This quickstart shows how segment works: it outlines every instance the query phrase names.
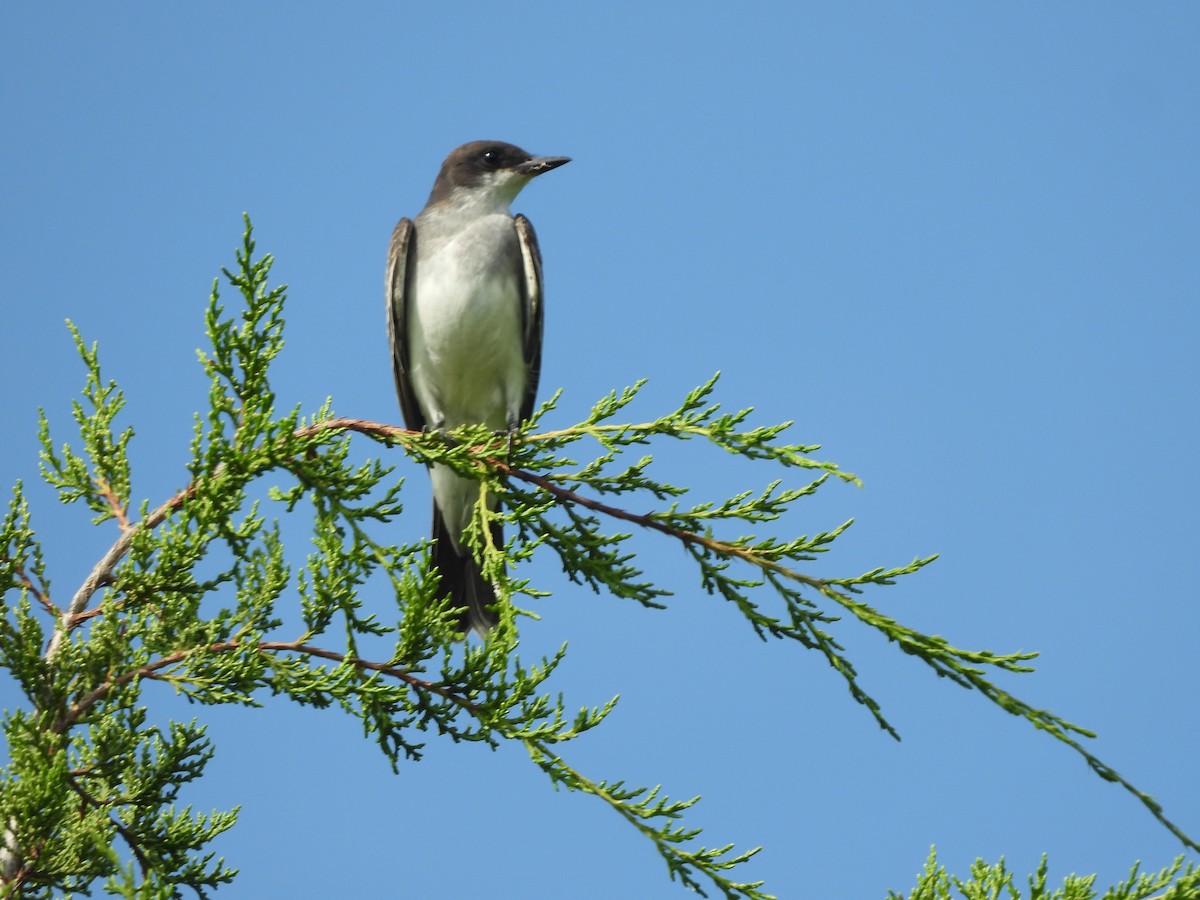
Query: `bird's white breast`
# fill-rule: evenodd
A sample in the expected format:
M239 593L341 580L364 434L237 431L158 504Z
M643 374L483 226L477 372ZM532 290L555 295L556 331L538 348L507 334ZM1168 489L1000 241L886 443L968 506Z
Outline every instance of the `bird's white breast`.
M442 418L446 427L470 423L504 429L519 411L526 381L522 329L522 300L516 265L517 241L511 217L502 213L478 217L459 228L444 228L445 223L433 222L418 224L418 262L408 321L413 386L428 423L434 425Z

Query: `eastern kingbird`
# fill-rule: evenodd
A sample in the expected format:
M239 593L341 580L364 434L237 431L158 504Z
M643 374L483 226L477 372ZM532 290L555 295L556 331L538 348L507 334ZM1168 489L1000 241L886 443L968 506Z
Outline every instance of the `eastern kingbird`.
M511 432L531 415L539 377L543 328L542 263L534 229L526 217L510 213L510 203L531 179L570 161L565 157L536 157L511 144L478 140L458 147L445 159L424 209L413 219L401 218L391 237L387 268L388 329L397 391L405 423L410 430L448 429L465 424L481 424ZM433 565L440 573L440 593L461 609L460 631L474 630L483 637L497 622L494 591L462 540L480 493L479 483L436 464L430 468L433 487ZM501 527L493 525L493 541L502 547Z

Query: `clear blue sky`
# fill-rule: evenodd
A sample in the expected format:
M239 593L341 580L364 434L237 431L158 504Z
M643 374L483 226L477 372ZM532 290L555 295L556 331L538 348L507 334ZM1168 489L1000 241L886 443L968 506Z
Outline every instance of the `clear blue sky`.
M491 137L575 159L518 198L539 229L549 290L543 387L566 389L556 422L575 421L603 392L649 376L642 412L662 411L718 368L727 405L758 407L761 422L795 419L793 435L864 478L864 490L833 486L782 526L789 535L859 520L820 570L843 575L939 551L942 559L918 576L868 596L888 614L966 646L1044 651L1036 674L1006 686L1100 733L1093 750L1158 800L1187 832L1200 835L1197 700L1200 383L1200 7L1192 3L616 4L19 4L0 7L0 257L5 325L0 482L36 481L36 407L45 405L63 438L83 374L62 321L72 317L129 394L139 494L157 503L182 485L191 417L206 391L194 358L211 277L231 262L245 209L290 291L288 347L275 375L281 402L314 409L330 394L340 414L399 423L383 330L382 275L391 225L421 208L442 156L461 141ZM959 873L979 854L1028 871L1047 850L1054 875L1098 871L1108 883L1136 859L1158 868L1181 848L1128 794L1095 778L1072 753L846 622L839 632L904 741L885 738L821 659L790 646L760 644L729 607L700 593L675 546L646 543L648 571L678 592L667 612L651 613L565 585L547 559L534 572L556 592L522 633L527 656L571 644L558 686L575 706L623 695L609 725L571 749L584 772L706 796L693 815L709 843L766 846L748 872L782 897L874 897L909 888L932 843ZM519 753L432 741L427 759L394 775L350 719L331 712L182 710L210 718L219 758L183 799L202 808L243 805L242 822L219 846L243 872L230 897L459 896L680 897L650 846L596 800L555 792ZM57 591L68 593L113 538L39 488L32 491ZM717 456L670 454L702 499L741 479L759 485L774 473L723 469ZM411 515L396 539L419 536L428 523L423 472L408 465Z

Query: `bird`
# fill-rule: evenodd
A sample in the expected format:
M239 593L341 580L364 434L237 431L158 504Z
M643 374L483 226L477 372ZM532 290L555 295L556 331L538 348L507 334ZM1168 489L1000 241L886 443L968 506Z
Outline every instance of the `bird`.
M442 164L425 207L412 219L402 217L391 234L386 271L387 324L396 390L406 427L413 431L445 431L461 425L483 425L512 435L532 413L540 374L544 320L542 262L535 231L525 215L513 215L509 205L532 179L571 161L563 156L535 156L508 142L474 141L455 148ZM498 623L494 586L485 577L463 538L480 494L480 483L435 463L430 469L433 490L432 567L440 574L438 593L460 612L457 631L486 637ZM501 525L492 523L494 545L503 546Z

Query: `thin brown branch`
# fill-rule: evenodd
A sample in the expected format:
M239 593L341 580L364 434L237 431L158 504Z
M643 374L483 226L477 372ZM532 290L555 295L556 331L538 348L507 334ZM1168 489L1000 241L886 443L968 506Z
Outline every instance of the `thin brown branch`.
M474 713L478 711L478 707L465 698L446 688L443 684L418 678L405 670L386 663L375 662L296 642L261 642L258 646L259 651L289 651L325 659L343 664L347 663L357 668L378 672L401 681L416 689L433 693L457 704L469 712Z
M562 502L578 505L602 514L671 536L686 544L698 545L720 555L739 558L751 564L822 591L827 590L824 581L805 575L754 552L750 549L721 541L664 523L651 515L635 513L597 501L556 484L546 477L513 467L498 459L489 457L488 461L500 474L536 485Z
M102 614L103 610L101 607L94 607L79 613L72 617L71 626L73 628L86 621Z
M128 552L135 537L139 532L157 527L173 512L179 509L195 494L197 486L193 484L182 490L149 514L144 520L127 528L96 565L76 592L67 608L59 616L60 621L48 645L44 657L48 662L53 659L67 634L83 620L80 616L91 598L102 585L110 581L115 567Z
M823 580L807 576L743 547L724 542L666 524L650 515L638 514L590 498L556 484L546 477L514 467L499 459L490 456L485 461L500 474L536 485L561 501L578 505L613 518L629 522L671 536L684 543L699 545L715 553L741 559L751 564L822 591L827 587ZM297 430L296 436L310 436L325 430L350 431L367 435L390 437L413 436L419 433L367 420L344 418L331 418Z
M823 580L807 576L754 552L749 548L737 546L669 525L649 515L635 513L597 501L556 484L546 477L514 467L496 457L488 457L485 462L502 475L534 484L561 501L578 505L613 518L629 522L671 536L684 543L698 545L718 554L739 558L751 564L822 591L828 588ZM385 437L412 436L419 433L392 426L361 419L333 418L296 430L296 436L310 436L324 430L331 429Z
M299 428L294 433L294 437L310 437L324 431L348 431L368 435L373 435L385 437L414 437L422 433L395 426L366 420L342 417L334 417Z
M141 848L127 828L120 823L116 818L109 816L108 819L118 834L120 834L135 856L141 869L143 877L148 876L151 871L151 864L144 854Z
M108 821L125 842L139 863L143 876L149 875L151 869L151 864L133 835L118 819L111 815L105 815ZM68 783L84 804L100 810L105 810L116 805L121 801L103 801L94 797L73 777L68 777Z
M50 615L57 617L61 615L61 611L50 599L44 588L35 584L21 565L15 565L12 570L22 585L39 603ZM4 562L12 562L9 558L4 557Z
M97 478L93 480L97 491L107 502L115 519L124 532L131 527L127 514L127 505L122 503L120 499L107 481L101 478Z
M113 690L140 678L163 679L162 671L181 662L198 652L220 653L238 650L244 646L242 642L227 641L172 653L129 672L108 678L85 695L68 709L51 727L52 733L63 734L80 721L96 703L108 696ZM475 714L479 709L474 703L439 683L424 680L403 669L388 664L350 656L299 642L263 641L253 646L259 653L291 652L351 665L359 669L374 671L403 682L418 690L435 694L456 704L470 713Z

